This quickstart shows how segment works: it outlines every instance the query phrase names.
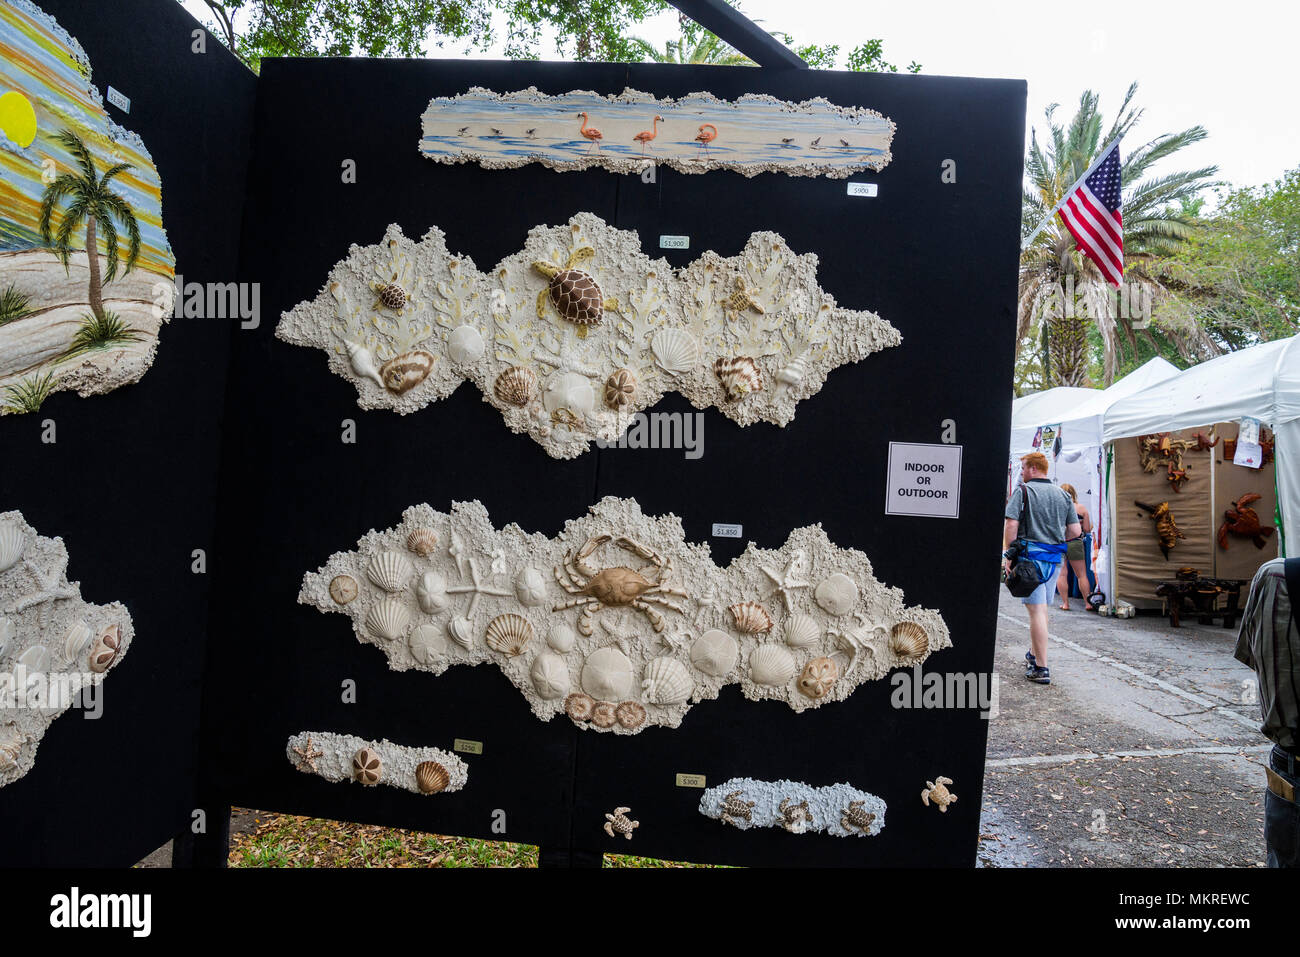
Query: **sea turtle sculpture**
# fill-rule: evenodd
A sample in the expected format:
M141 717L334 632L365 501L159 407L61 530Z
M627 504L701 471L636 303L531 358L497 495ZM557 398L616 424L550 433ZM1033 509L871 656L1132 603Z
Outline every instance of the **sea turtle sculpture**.
M578 334L585 337L588 326L600 325L605 311L618 309L617 299L605 298L594 276L577 267L595 256L595 250L585 245L573 251L562 267L544 259L535 261L532 267L550 279L548 286L539 293L537 300L537 314L540 319L546 320L546 304L549 300L561 318L578 326Z

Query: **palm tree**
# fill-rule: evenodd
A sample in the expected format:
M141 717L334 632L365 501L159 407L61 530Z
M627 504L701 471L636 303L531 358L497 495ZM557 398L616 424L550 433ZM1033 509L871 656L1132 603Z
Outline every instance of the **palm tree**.
M1136 329L1132 318L1121 314L1114 291L1094 264L1075 249L1073 237L1056 215L1021 254L1017 326L1017 355L1037 323L1044 323L1052 384L1084 385L1088 364L1088 319L1095 321L1101 338L1105 383L1110 385L1123 358L1122 334L1132 357L1138 353L1138 331L1151 346L1159 348L1149 328ZM1194 218L1183 203L1212 185L1217 165L1142 179L1155 163L1208 136L1203 127L1195 126L1178 133L1162 135L1122 154L1125 281L1153 297L1162 287L1147 266L1151 259L1169 253L1194 230ZM1116 138L1124 135L1140 120L1143 111L1129 106L1138 87L1131 84L1111 126L1104 134L1097 93L1085 91L1068 129L1054 122L1056 103L1046 108L1047 143L1042 146L1034 129L1026 162L1028 182L1022 197L1022 237L1027 237ZM1215 348L1204 331L1193 323L1160 329L1186 358ZM1062 309L1070 279L1085 316L1069 317Z
M643 61L688 65L756 66L754 62L684 15L679 13L680 38L667 41L662 51L643 38L633 37L630 41L634 53L640 56Z
M108 187L113 178L132 168L128 163L111 166L100 178L88 146L75 132L65 129L56 138L72 155L80 168L78 173L63 173L45 188L39 227L43 241L57 252L67 273L73 235L84 219L85 225L85 245L89 267L89 304L96 322L105 323L106 317L103 305L102 286L116 277L119 263L119 238L114 219L121 222L128 238L128 253L124 272L130 272L139 257L141 241L138 223L129 205ZM51 237L52 214L66 196L71 200L64 213L56 235ZM108 269L101 280L98 245L98 231L101 227L104 235Z

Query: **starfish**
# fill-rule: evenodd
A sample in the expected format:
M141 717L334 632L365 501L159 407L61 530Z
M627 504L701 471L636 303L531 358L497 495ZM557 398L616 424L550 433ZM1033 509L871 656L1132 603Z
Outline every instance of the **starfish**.
M60 584L69 562L65 554L56 570L46 574L41 573L30 560L24 560L24 566L34 581L38 590L34 593L26 596L7 609L8 613L18 614L36 605L60 599L72 599L78 597L77 589L69 585Z
M509 597L513 595L513 591L493 588L483 584L480 580L476 563L473 558L468 558L467 562L470 574L471 584L446 588L447 593L452 594L471 593L471 598L467 609L463 617L472 620L476 611L479 600L482 595Z
M779 573L762 565L760 569L772 582L776 586L766 597L771 597L779 593L782 598L787 612L792 612L794 603L791 593L796 590L809 587L810 583L795 577L795 571L803 565L805 558L804 552L800 550L795 552L783 571Z
M301 759L297 765L298 771L315 773L318 771L314 759L322 756L323 752L314 748L312 738L308 736L305 747L294 746L293 750Z

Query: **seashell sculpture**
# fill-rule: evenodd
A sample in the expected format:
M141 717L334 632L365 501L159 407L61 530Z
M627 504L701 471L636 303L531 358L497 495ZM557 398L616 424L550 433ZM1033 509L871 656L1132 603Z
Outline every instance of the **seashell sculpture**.
M18 511L0 512L0 558L6 566L0 573L0 713L0 789L32 771L41 740L50 725L74 703L83 689L102 683L129 648L134 633L131 617L121 603L97 605L82 601L79 584L68 580L69 557L62 539L41 536Z
M878 835L884 829L886 804L881 798L843 783L822 787L816 787L790 780L766 781L744 777L732 779L703 791L698 808L700 814L745 831L761 827L778 827L795 834L823 833L837 837L866 837Z
M389 596L380 600L371 607L365 618L366 627L370 634L386 641L396 641L403 638L412 619L406 603L398 598Z
M814 597L818 605L825 611L834 616L842 616L847 614L856 606L859 595L857 584L850 578L842 573L836 573L819 583L814 592Z
M414 573L414 567L406 557L397 551L388 550L375 555L367 566L367 576L373 584L391 593L403 591Z
M494 650L510 656L519 655L534 635L534 629L531 623L521 615L511 613L495 617L487 627L485 639L487 645Z
M421 527L411 531L406 540L407 549L421 557L428 557L433 553L438 543L438 536L435 530L431 528Z
M355 600L359 592L358 583L351 575L341 574L332 579L329 588L330 596L336 603L343 605Z
M468 767L458 755L436 748L402 746L386 740L370 741L356 736L317 731L299 733L289 737L285 750L286 757L296 769L334 783L357 781L368 787L381 784L423 795L457 792L464 787L468 778Z
M895 625L890 632L889 645L894 654L909 664L924 658L929 648L928 637L924 628L913 621L904 621Z
M689 698L694 686L688 670L681 662L669 657L659 657L650 661L646 667L642 684L644 701L655 704L674 704L684 702Z
M355 382L361 407L411 412L448 395L467 378L490 400L511 430L526 431L555 458L574 458L595 441L617 441L627 428L627 416L657 404L668 391L678 391L699 409L713 405L742 426L762 420L783 426L793 419L797 403L815 394L833 369L902 342L896 329L872 312L842 308L818 285L816 255L795 253L775 232L757 232L731 257L708 251L682 270L645 255L637 232L614 228L590 213L576 213L566 224L534 227L520 250L485 272L447 249L444 234L434 227L417 243L391 225L379 245L352 247L347 260L336 265L320 295L283 314L276 333L283 341L325 350L331 369ZM410 272L420 308L375 315L371 275Z
M677 727L690 709L717 697L726 684L737 684L749 700L782 700L796 713L842 701L865 683L886 678L901 657L890 649L890 633L918 625L927 636L919 660L952 644L938 612L904 605L902 592L875 579L867 555L833 545L819 525L795 529L778 550L750 546L724 569L715 564L706 545L688 542L679 519L672 515L646 516L634 500L610 497L570 521L552 538L510 525L497 529L480 503L455 503L447 513L422 505L407 509L391 529L367 532L354 551L339 552L303 580L299 601L348 617L358 640L381 650L394 670L442 674L450 667L492 664L517 688L541 721L565 713L583 729L627 735L652 727ZM363 595L348 604L335 603L328 587L339 575L358 572L386 551L396 551L419 567L404 589L391 594L363 580ZM829 581L821 597L836 586L836 574L849 583L852 605L842 617L815 600L813 583ZM412 529L436 528L442 545L418 559L405 545Z
M727 608L737 630L745 634L765 634L771 631L773 623L770 613L763 605L757 602L741 602Z

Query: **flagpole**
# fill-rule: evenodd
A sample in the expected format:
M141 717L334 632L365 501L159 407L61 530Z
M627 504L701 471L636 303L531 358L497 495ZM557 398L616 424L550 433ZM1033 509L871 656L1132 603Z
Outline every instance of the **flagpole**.
M1063 195L1068 197L1081 182L1087 179L1115 147L1123 137L1116 137L1099 155L1089 167L1072 185ZM1060 209L1065 199L1054 206L1037 227L1022 243L1021 248L1023 252L1057 213Z

